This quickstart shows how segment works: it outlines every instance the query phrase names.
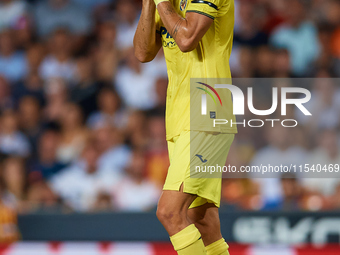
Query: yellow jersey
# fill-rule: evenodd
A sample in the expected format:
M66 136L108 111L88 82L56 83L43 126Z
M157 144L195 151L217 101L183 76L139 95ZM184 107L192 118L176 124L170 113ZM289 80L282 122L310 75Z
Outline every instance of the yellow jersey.
M231 76L229 64L229 60L232 48L234 20L234 0L170 0L174 7L177 13L184 17L187 12L195 12L208 17L214 20L212 25L203 37L195 50L185 53L182 52L163 24L157 10L155 15L157 33L161 34L165 58L167 65L169 83L167 91L166 112L166 120L167 140L170 140L184 131L190 130L219 132L222 133L237 133L237 129L236 125L231 126L230 121L235 122L235 118L233 114L233 109L231 92L226 89L216 89L216 93L211 92L212 96L220 96L217 100L218 104L208 97L207 104L210 114L201 115L201 94L206 93L202 89L207 87L200 85L194 78L198 78L205 83L209 83L209 78L219 78L217 79L227 78L231 81ZM225 119L229 121L229 125L219 125L213 128L212 119ZM207 84L213 88L215 84ZM203 87L197 90L196 87Z

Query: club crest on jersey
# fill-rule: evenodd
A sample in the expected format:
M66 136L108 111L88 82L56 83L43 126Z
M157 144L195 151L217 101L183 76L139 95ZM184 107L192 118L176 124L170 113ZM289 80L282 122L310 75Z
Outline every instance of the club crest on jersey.
M185 10L185 9L187 5L187 0L181 0L180 5L180 9L181 11Z

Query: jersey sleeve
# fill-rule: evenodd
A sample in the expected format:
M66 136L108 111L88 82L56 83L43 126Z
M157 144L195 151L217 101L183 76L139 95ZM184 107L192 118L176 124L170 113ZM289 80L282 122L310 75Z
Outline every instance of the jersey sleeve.
M210 18L214 19L219 16L219 10L226 4L226 0L187 0L192 2L188 6L187 14L189 12L195 12L206 16Z

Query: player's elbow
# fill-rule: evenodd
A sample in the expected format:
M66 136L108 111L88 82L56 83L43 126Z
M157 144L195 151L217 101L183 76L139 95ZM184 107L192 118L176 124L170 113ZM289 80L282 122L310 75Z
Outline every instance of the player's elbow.
M138 60L142 63L146 63L152 61L154 58L154 56L150 55L150 54L137 51L135 51L135 55Z
M135 56L140 62L145 63L152 61L155 58L156 54L151 50L143 48L138 45L137 46L134 42L134 50Z
M179 41L178 39L177 44L179 48L182 52L190 52L197 48L197 44L193 38L179 38Z
M153 58L146 56L136 56L138 60L142 63L147 63L152 61L153 59Z

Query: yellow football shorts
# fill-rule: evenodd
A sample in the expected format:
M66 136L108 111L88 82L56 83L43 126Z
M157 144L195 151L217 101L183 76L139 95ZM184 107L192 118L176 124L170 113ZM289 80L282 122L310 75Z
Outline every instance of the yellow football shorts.
M222 167L225 166L226 161L230 148L236 134L228 134L199 131L183 131L180 135L167 142L170 161L170 166L168 170L167 176L163 190L174 190L179 191L182 184L184 193L194 194L198 196L189 207L192 208L200 206L206 203L214 203L218 208L220 205L221 193L222 171L219 171L218 166Z

